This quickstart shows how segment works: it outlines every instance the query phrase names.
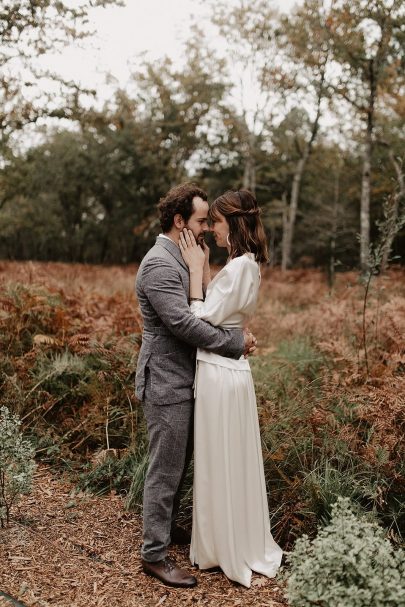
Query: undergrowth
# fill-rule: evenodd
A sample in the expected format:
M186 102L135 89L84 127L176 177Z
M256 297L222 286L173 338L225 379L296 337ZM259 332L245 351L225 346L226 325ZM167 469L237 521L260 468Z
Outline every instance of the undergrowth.
M255 381L262 434L262 442L273 533L284 546L290 546L304 532L313 533L319 522L326 523L330 518L332 506L339 496L347 497L365 511L372 512L377 519L387 527L392 539L400 543L404 534L405 510L402 499L404 478L402 458L399 451L388 452L382 445L371 461L368 455L368 449L373 438L373 426L364 417L363 403L343 393L330 392L323 378L333 371L333 362L312 344L310 338L299 337L281 342L275 352L251 359L251 365Z
M405 433L404 407L405 377L405 293L401 274L378 279L370 291L366 321L368 334L368 370L366 374L362 341L362 291L353 274L339 276L335 293L330 293L322 276L312 271L290 272L286 279L275 272L263 277L259 308L251 326L259 341L259 352L250 359L255 382L273 534L286 550L305 532L313 536L318 524L330 521L332 504L342 495L383 524L391 539L400 544L404 534L404 505L405 466L402 457ZM2 279L0 299L0 395L2 403L21 418L24 430L36 446L37 456L54 465L69 462L81 487L99 494L113 490L124 494L128 508L140 510L147 463L147 440L142 408L134 396L134 378L141 328L134 295L128 291L117 292L100 278L112 275L107 268L96 272L96 289L66 289L53 277L52 285L18 284ZM191 522L192 466L184 484L181 516L184 523Z

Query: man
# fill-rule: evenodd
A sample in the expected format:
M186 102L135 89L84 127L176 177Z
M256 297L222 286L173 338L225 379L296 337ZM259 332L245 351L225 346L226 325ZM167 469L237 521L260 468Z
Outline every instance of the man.
M196 578L177 566L167 555L167 548L170 543L187 544L190 540L189 534L176 524L180 489L192 452L193 418L193 387L196 346L236 359L254 350L256 339L248 332L243 333L240 329L228 330L213 326L195 317L189 309L189 271L183 260L178 244L181 231L186 227L192 231L197 241L203 246L204 233L208 231L208 206L206 193L194 184L185 183L171 189L160 201L158 206L163 234L159 235L155 244L142 261L136 278L136 290L144 322L143 339L138 361L136 379L136 395L143 403L149 438L149 465L145 482L143 510L144 532L141 554L143 570L168 585L180 587L193 587L197 582Z

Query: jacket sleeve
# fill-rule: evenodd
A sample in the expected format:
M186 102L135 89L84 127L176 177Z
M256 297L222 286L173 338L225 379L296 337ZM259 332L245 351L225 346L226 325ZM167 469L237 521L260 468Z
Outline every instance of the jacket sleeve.
M210 323L215 326L219 326L233 314L242 313L248 306L252 304L256 291L255 285L257 278L254 273L256 267L244 257L242 256L233 260L221 270L221 274L208 286L205 302L201 302L197 301L192 303L190 307L192 312L198 317Z
M178 338L193 346L202 348L230 358L240 358L244 350L244 339L242 329L227 330L219 327L214 327L209 323L199 319L191 312L185 290L179 274L172 265L161 258L155 258L148 261L143 270L143 291L157 314L168 329Z

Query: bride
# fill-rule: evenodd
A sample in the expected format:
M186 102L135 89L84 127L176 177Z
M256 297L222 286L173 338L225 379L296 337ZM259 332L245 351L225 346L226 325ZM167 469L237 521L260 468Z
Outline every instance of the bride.
M275 576L281 562L282 551L271 535L254 385L248 360L242 357L236 361L198 348L196 366L195 389L193 524L190 555L191 562L203 569L219 566L228 578L250 588L252 571L271 577ZM256 199L248 190L227 192L215 200L209 212L216 245L227 248L229 255L227 264L211 281L207 274L208 247L204 244L204 251L196 242L192 232L186 228L180 236L180 250L190 272L190 310L197 316L213 325L228 328L243 327L254 312L257 301L260 279L259 264L268 260L265 236ZM205 300L203 294L203 283L207 287Z

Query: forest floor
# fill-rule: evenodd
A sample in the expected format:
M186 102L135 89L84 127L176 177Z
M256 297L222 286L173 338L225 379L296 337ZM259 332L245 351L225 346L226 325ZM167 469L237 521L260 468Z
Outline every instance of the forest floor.
M122 497L112 494L102 497L96 497L77 490L71 482L55 474L49 467L40 464L36 470L33 492L22 499L15 511L9 527L0 530L0 589L26 607L139 607L191 605L208 605L214 607L252 606L281 607L286 605L282 590L276 582L255 574L250 589L231 582L219 571L200 571L190 566L187 547L171 547L170 554L178 563L192 572L198 579L198 585L192 590L169 588L142 572L139 556L142 524L140 515L125 511ZM13 604L0 595L0 606L9 607Z

